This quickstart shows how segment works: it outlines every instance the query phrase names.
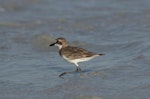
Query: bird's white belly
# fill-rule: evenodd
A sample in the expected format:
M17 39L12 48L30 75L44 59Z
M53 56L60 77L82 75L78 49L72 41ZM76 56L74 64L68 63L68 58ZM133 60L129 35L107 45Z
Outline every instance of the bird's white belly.
M83 58L77 59L70 59L65 56L62 56L64 59L71 63L75 63L82 62L90 60L94 58L94 56L92 57Z

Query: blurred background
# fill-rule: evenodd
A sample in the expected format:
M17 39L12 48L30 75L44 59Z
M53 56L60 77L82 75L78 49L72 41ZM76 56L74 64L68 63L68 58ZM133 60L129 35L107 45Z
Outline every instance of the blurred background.
M149 99L150 95L150 21L150 0L0 0L0 99ZM75 69L75 65L66 62L58 56L58 48L48 46L58 37L63 37L67 39L71 45L82 47L94 52L106 54L104 56L93 59L93 60L79 64L83 70L84 76L81 78L78 73L70 74L66 75L64 80L58 77L59 74L65 71L70 71Z

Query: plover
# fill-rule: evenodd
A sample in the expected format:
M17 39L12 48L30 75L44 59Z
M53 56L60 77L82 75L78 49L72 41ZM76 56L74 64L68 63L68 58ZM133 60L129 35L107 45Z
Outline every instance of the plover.
M105 54L99 54L88 51L82 48L70 46L69 45L65 38L57 38L55 43L48 45L51 46L58 46L59 48L59 55L67 61L76 65L76 70L74 71L68 72L64 72L59 75L59 77L61 77L66 74L69 73L78 72L78 71L80 72L80 76L82 76L82 71L78 64L80 62L82 62L90 60L98 56L101 56Z

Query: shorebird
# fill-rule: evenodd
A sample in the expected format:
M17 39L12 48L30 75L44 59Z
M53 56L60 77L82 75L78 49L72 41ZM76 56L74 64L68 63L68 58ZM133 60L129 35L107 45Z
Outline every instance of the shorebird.
M66 40L65 38L59 37L61 38L57 38L55 43L50 44L49 46L58 46L59 50L59 55L67 61L76 65L76 70L74 71L68 72L64 72L59 75L59 77L61 77L66 74L69 73L78 72L78 71L80 72L80 76L82 76L82 71L79 65L78 64L78 63L90 60L98 56L101 56L105 54L99 54L88 51L82 48L70 46Z

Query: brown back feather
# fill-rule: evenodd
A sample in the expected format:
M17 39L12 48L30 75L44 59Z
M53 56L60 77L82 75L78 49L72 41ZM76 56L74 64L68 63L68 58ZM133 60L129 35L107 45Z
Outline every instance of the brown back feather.
M75 47L67 46L69 47L62 48L59 53L60 53L61 56L62 54L71 59L75 58L76 59L82 57L84 58L94 56L92 55L97 55L95 53L91 52L88 51L82 48Z

